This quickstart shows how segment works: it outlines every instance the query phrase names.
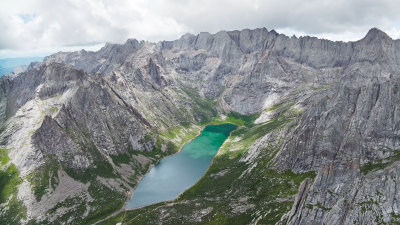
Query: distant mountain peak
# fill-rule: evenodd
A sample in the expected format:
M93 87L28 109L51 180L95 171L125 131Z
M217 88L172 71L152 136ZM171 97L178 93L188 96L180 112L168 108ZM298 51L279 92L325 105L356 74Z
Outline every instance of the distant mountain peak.
M364 40L373 40L378 39L376 40L387 39L391 39L386 33L379 29L375 27L373 28L371 28L363 39Z

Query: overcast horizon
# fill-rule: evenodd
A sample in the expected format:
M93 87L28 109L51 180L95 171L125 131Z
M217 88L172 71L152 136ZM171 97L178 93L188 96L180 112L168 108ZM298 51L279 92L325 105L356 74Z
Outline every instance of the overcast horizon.
M173 0L157 0L153 1L137 0L132 1L126 0L119 1L103 0L67 0L54 2L49 0L34 0L27 2L20 0L3 0L0 4L0 28L5 35L0 36L0 58L43 56L60 51L73 51L82 49L93 51L100 49L105 42L118 43L124 43L127 39L132 38L154 42L165 40L174 40L186 33L196 34L203 32L215 33L222 30L228 31L233 30L252 29L264 27L269 30L275 30L288 36L296 35L298 37L307 35L337 41L355 41L361 39L372 27L377 27L394 39L400 39L400 11L395 0L368 1L354 0L338 0L334 2L325 0L292 0L284 1L272 0L262 1L254 0L232 1L224 0L216 1L206 0L201 2L192 0L185 1Z

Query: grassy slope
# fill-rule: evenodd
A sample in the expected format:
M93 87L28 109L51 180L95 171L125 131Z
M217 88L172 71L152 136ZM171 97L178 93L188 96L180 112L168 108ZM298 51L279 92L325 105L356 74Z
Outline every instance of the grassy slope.
M7 149L0 149L0 204L8 204L5 207L1 206L0 209L0 224L20 224L20 220L26 218L26 209L22 203L22 202L17 199L17 187L22 183L22 179L19 177L19 173L17 169L13 163L9 163L9 158L7 154Z
M61 209L66 210L64 214L55 221L51 222L47 221L39 221L31 220L29 224L61 224L65 223L84 224L89 224L104 218L121 208L128 198L125 194L109 188L95 180L98 176L106 178L122 178L113 168L109 161L104 155L100 153L95 144L93 143L89 132L79 125L65 128L65 133L87 153L94 162L94 166L85 170L79 170L71 167L58 161L55 155L46 155L46 163L31 174L27 178L35 195L36 200L40 201L45 194L49 193L57 187L58 183L58 170L63 170L70 176L76 180L85 183L89 183L89 194L94 200L87 205L86 195L76 196L70 197L59 203L48 212L51 214ZM148 171L150 167L166 156L176 153L184 144L199 134L202 126L190 126L191 118L188 118L182 114L179 118L180 126L170 128L167 132L157 133L151 132L143 138L142 142L145 143L151 140L156 140L155 148L150 152L143 152L133 149L129 144L126 153L115 155L109 155L114 165L119 166L126 164L130 165L135 172L129 180L125 180L130 186L129 188L120 186L127 192L137 185L138 180ZM188 97L187 100L193 102L195 117L203 124L217 114L213 100L201 98L194 90L188 88L184 90ZM144 156L151 162L143 166L139 161L135 160L135 156ZM83 214L87 211L88 205L90 208L89 214L83 218ZM166 150L161 147L166 145Z
M238 130L234 131L228 141L222 147L219 153L214 159L209 169L199 182L181 195L177 200L148 206L137 210L127 210L101 224L115 224L119 222L126 224L157 224L161 221L165 224L247 224L257 219L260 224L275 224L283 214L290 210L293 203L293 196L297 193L300 183L306 178L312 178L316 175L312 172L301 174L296 174L290 171L280 172L272 169L273 158L280 148L279 140L275 145L266 146L258 157L256 166L252 169L248 169L252 166L240 160L252 144L259 138L284 126L292 121L300 112L292 110L288 107L275 106L274 110L282 109L280 114L264 124L256 125L251 124L257 116L242 116L238 114L230 114L225 121L243 125ZM210 123L220 123L222 119L214 119ZM198 216L201 211L207 212L202 216ZM201 217L201 221L193 219Z
M40 200L44 194L55 188L58 184L57 170L61 168L66 171L69 176L81 182L86 183L90 182L89 191L90 196L95 200L89 203L91 211L86 217L82 218L87 208L85 196L79 196L71 197L59 203L48 212L53 213L62 208L67 209L67 211L63 216L52 222L47 221L43 221L38 224L54 224L70 223L72 220L74 224L89 224L104 218L121 208L127 200L127 196L115 190L109 188L95 180L97 176L113 178L120 177L106 160L98 151L94 145L87 145L81 144L92 156L95 160L96 167L84 171L80 171L62 165L50 156L45 165L40 168L28 178L34 191L37 200ZM127 153L116 155L109 155L116 166L121 166L121 164L129 164L135 172L129 181L131 187L124 190L127 192L137 184L139 178L149 170L150 166L155 164L161 159L178 151L183 144L198 134L199 128L192 129L181 126L172 129L165 133L159 135L153 134L157 137L156 145L152 152L142 152L128 147ZM137 161L133 157L142 155L149 159L150 163L143 166ZM162 151L162 145L166 145L166 150ZM37 224L39 222L31 220L31 224ZM145 139L154 137L144 137ZM172 139L178 140L176 143Z
M155 149L150 152L142 152L128 148L127 153L109 156L116 167L122 164L130 164L135 173L128 182L131 187L135 186L139 178L146 173L151 165L156 163L165 156L175 153L185 143L197 135L203 126L209 124L234 123L241 127L233 132L229 140L222 148L204 177L194 186L188 190L171 206L162 203L135 210L126 211L104 222L103 224L113 224L122 221L132 224L158 224L164 209L170 214L164 219L166 224L197 224L192 219L192 215L202 209L212 209L209 213L203 217L201 223L218 224L245 224L260 215L267 215L259 220L267 224L278 221L283 213L289 210L293 201L291 197L296 193L299 185L306 177L312 177L312 174L295 174L289 171L282 173L271 169L271 160L277 152L280 146L270 146L266 147L257 162L258 166L246 174L242 175L250 166L240 160L252 144L259 138L266 134L284 126L300 113L286 104L274 106L270 111L283 111L277 117L263 124L253 125L254 120L260 115L241 115L237 113L229 113L224 121L217 114L213 100L202 98L189 88L184 90L194 104L195 116L200 126L190 127L184 114L180 126L174 127L163 133L151 133L143 138L144 143L153 138L157 139ZM85 183L90 182L89 193L94 199L89 205L91 209L88 216L81 218L87 208L86 201L83 196L70 197L56 205L49 213L53 213L62 208L69 210L54 223L62 223L89 224L104 218L122 207L128 197L123 194L108 188L95 180L96 176L108 177L112 178L119 177L112 168L108 161L99 152L91 141L88 133L76 128L73 132L69 130L65 131L73 138L77 140L87 151L95 161L95 167L85 171L78 171L60 164L52 160L47 160L47 164L40 169L29 179L38 200L47 192L58 185L57 169L62 169L75 179ZM149 159L151 163L143 166L133 158L139 154ZM78 140L78 136L85 139L82 144ZM162 151L162 145L167 146L167 151ZM239 209L242 204L242 212L234 212ZM232 142L236 138L240 138L239 142ZM47 220L40 224L48 224ZM37 224L35 220L31 224Z

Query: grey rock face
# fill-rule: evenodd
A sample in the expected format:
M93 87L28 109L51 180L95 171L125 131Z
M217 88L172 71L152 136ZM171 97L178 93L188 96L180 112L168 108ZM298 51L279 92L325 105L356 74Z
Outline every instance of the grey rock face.
M199 114L191 107L195 103L179 89L172 87L162 76L160 66L150 59L136 71L143 72L141 82L129 81L131 75L118 71L107 76L86 73L64 64L55 63L43 64L37 69L34 68L18 75L3 78L0 101L3 106L1 110L3 128L1 135L2 145L9 150L8 154L29 185L22 185L19 196L29 202L28 219L58 221L64 214L56 213L43 217L49 209L54 209L58 203L80 195L85 204L98 204L96 199L86 197L88 189L77 188L64 193L56 191L57 184L65 185L57 182L58 169L69 179L73 178L82 183L79 187L90 181L89 189L96 184L96 177L117 179L112 182L106 182L103 187L118 191L122 196L119 201L124 201L125 190L133 187L149 166L164 154L171 154L170 143L174 141L155 138L160 133L183 122L191 124L196 124L196 117L188 116ZM51 180L48 187L33 182L29 177L40 177L43 172L49 174L40 179ZM37 189L45 188L46 202L37 193ZM156 151L155 156L145 157L139 152ZM87 214L94 213L100 209L87 207ZM115 157L124 157L124 168ZM71 221L85 215L78 214ZM52 173L55 178L48 178ZM132 179L133 174L138 178Z
M291 168L295 171L315 170L319 172L319 176L315 179L313 184L307 187L307 194L303 196L302 208L289 220L289 224L310 224L312 220L330 224L350 224L354 222L358 224L368 224L372 221L389 223L396 219L392 216L398 214L396 201L385 202L389 199L393 199L397 192L395 188L391 191L387 190L390 182L396 183L397 175L385 176L392 173L397 167L396 159L399 147L398 127L399 123L398 105L399 101L398 90L399 79L398 72L378 63L363 62L354 64L345 69L342 77L338 83L328 90L320 93L308 104L313 104L305 113L298 126L289 137L278 157L279 168ZM310 209L305 205L316 205L321 203L323 208L314 207ZM373 166L384 169L374 173Z

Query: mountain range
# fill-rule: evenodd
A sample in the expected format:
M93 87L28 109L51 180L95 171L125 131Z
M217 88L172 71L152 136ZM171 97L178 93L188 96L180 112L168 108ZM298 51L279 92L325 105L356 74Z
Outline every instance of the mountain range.
M183 35L179 40L154 43L129 39L123 44L107 44L97 52L61 52L45 57L41 63L31 63L24 72L0 77L0 224L8 224L280 224L400 224L400 212L397 186L400 182L400 40L394 40L377 28L371 29L362 40L351 42L337 42L311 37L291 37L263 29ZM239 125L219 150L206 174L197 183L174 200L132 210L123 209L133 189L148 170L161 159L176 152L207 125L230 122Z

